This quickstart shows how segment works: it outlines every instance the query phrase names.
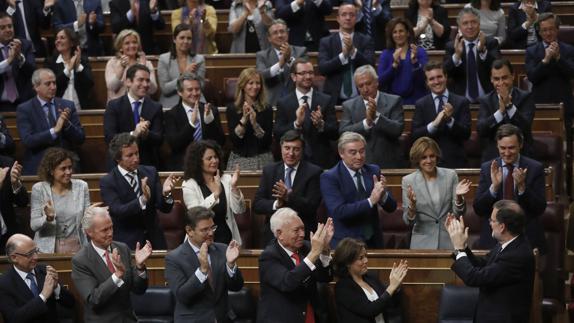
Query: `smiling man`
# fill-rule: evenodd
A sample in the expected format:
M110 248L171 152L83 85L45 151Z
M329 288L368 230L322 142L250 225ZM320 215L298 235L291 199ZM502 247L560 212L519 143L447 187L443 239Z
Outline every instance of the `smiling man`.
M543 226L539 220L546 207L544 169L541 163L520 154L523 143L523 135L519 128L511 124L504 124L497 129L496 136L499 157L482 164L479 183L473 205L476 214L483 218L479 244L480 249L489 249L493 247L496 241L492 238L492 231L488 220L495 202L503 199L514 200L521 206L525 213L526 236L533 248L538 248L541 254L545 254L546 244Z

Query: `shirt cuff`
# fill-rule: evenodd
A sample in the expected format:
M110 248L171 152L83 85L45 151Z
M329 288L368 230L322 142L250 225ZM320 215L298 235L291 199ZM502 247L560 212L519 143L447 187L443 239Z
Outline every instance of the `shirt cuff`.
M370 199L370 198L371 197L367 198L367 200L370 206L370 208L372 208L374 204L373 203Z
M273 211L277 210L278 206L278 202L276 199L273 203L272 208Z
M513 104L511 108L509 109L507 109L507 113L510 119L511 118L512 118L517 111L517 109L515 105Z
M229 277L233 277L235 275L237 267L237 265L233 265L235 266L232 268L229 267L227 263L226 266L227 272L229 276Z
M211 112L208 116L204 117L204 120L205 124L210 124L214 119L214 115L213 108Z
M133 23L135 19L135 17L131 9L126 13L126 17L130 23Z
M147 202L143 194L138 198L138 199L141 209L144 210L146 209L146 204Z
M341 52L338 56L340 61L342 65L344 65L348 64L348 58Z
M354 48L353 52L351 53L350 58L352 60L354 60L358 51L357 48Z
M6 10L6 13L11 16L13 16L16 11L16 9L15 9L10 6L8 6Z
M10 68L10 64L9 64L7 59L5 59L0 62L0 74L4 74Z
M438 129L433 124L433 122L429 122L429 124L427 126L427 130L430 134L434 134Z
M76 72L80 73L81 72L84 70L84 66L80 63L78 66L78 69L77 67Z
M318 7L320 6L323 0L313 0L314 4Z
M54 128L50 128L50 131L49 129L52 139L56 139L57 137L57 135Z
M283 72L283 69L279 66L279 62L278 62L274 64L274 65L270 67L270 73L271 77L274 77L278 75L282 72Z
M195 274L199 281L203 284L207 279L208 278L207 275L202 272L199 267L198 267L195 272Z
M157 21L160 17L160 12L161 11L157 10L156 13L150 13L150 16L153 21Z
M293 123L294 130L295 129L302 129L302 125L300 125L298 126L295 120Z
M454 123L454 118L451 117L450 120L446 124L449 129L453 127Z
M42 300L45 304L47 300L46 299L43 294L40 293L39 296Z
M497 123L498 123L502 122L504 117L503 118L503 114L499 111L501 110L497 110L493 115Z
M527 23L525 21L521 26L524 30L528 30L528 28L526 26Z
M494 198L496 198L496 194L497 195L489 186L489 191L491 196Z
M487 56L488 50L485 50L483 53L479 52L478 51L479 57L480 59L484 61L485 60Z
M301 7L298 5L296 1L292 1L290 5L292 10L294 13L298 11Z
M124 282L124 281L116 276L114 272L111 277L115 285L119 288L123 286Z
M365 130L369 130L374 126L369 126L366 119L363 120L363 125Z
M387 191L385 191L384 194L379 203L382 204L386 203L387 200L389 195Z
M306 256L303 260L305 264L309 267L311 271L313 271L317 268L316 267Z
M54 290L54 296L57 301L60 297L61 287L59 283L56 288Z
M466 252L461 252L456 255L456 260L457 260L463 257L467 257L467 256Z
M452 61L456 67L460 66L462 62L462 60L460 59L456 59L455 54L453 54L452 59Z
M73 30L76 32L80 31L79 30L79 24L77 20L75 22L74 20L73 26Z

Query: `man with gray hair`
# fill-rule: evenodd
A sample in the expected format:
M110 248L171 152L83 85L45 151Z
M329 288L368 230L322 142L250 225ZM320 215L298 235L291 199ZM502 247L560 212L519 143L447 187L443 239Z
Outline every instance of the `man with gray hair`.
M354 238L365 242L369 248L383 248L382 230L380 230L378 204L387 212L392 212L396 210L397 205L390 192L386 190L386 179L381 173L379 166L365 163L366 159L366 142L362 135L352 132L344 132L340 137L338 143L338 149L341 160L337 165L322 174L320 180L321 191L328 213L333 219L335 230L335 234L330 246L335 247L339 241L346 237ZM386 154L393 154L391 150Z
M23 175L34 175L46 149L53 147L59 147L74 151L76 147L84 142L85 134L76 111L75 104L71 101L55 97L56 91L56 77L52 70L44 68L39 68L32 75L32 83L37 96L17 106L17 126L22 142L26 149L23 161Z
M310 242L304 240L305 234L304 224L295 211L289 208L281 208L274 213L270 220L270 226L275 238L265 249L259 258L260 296L257 319L258 322L288 323L320 322L323 316L316 285L317 282L330 282L332 278L330 266L330 243L334 233L333 221L329 217L325 224L319 223L315 232L310 234Z
M361 134L366 140L366 162L375 164L382 168L399 168L404 166L404 157L399 153L401 149L399 141L404 125L402 101L399 96L393 95L378 91L378 79L375 69L369 65L359 67L355 72L354 77L360 95L343 103L343 113L339 127L339 134L349 131Z
M131 305L130 293L141 294L145 293L148 285L148 277L145 262L152 253L152 247L149 241L142 247L137 243L134 256L136 265L132 264L130 250L127 245L121 242L113 241L113 225L112 220L106 208L92 206L86 210L82 223L82 229L91 242L82 248L72 259L72 277L75 287L85 304L84 309L84 319L86 323L95 322L138 322Z

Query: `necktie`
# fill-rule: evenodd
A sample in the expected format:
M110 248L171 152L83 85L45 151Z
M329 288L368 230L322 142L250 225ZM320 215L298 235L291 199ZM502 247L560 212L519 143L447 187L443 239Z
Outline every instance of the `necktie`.
M54 127L56 123L55 119L52 112L52 103L50 102L48 102L44 104L44 111L46 115L47 120L50 127Z
M13 75L12 70L12 66L10 65L4 74L4 85L5 99L11 103L15 102L18 97L18 92ZM9 55L9 50L8 46L3 46L3 53L5 60Z
M199 110L198 112L198 116L195 124L192 124L192 125L194 128L194 132L193 137L194 141L198 141L202 140L202 128L199 114ZM193 110L191 109L189 110L188 111L188 117L191 123Z
M308 302L307 305L306 315L305 319L305 323L315 323L314 312L310 302ZM296 253L291 254L291 258L295 260L295 263L297 267L301 262L300 256Z
M437 96L438 102L437 114L441 112L444 108L444 95L439 95Z
M306 129L311 126L310 108L308 100L309 96L305 95L301 97L301 99L306 106L305 112L304 127Z
M132 104L133 109L134 123L134 127L139 123L140 119L140 113L139 109L141 105L141 102L139 101L134 101Z
M363 174L359 171L358 170L355 174L356 181L357 187L357 196L358 200L362 200L368 198L368 195L365 188L363 184L362 175ZM363 225L362 227L365 240L367 240L371 239L374 233L371 223L367 220Z
M35 275L32 273L28 273L26 277L30 282L30 289L32 293L34 296L35 297L39 296L40 292L40 291L35 279Z
M24 16L24 12L20 9L24 8L19 5L23 1L17 0L16 3L16 13L15 11L16 18L14 22L13 22L15 30L16 38L22 38L26 39L31 40L26 29L26 22Z
M351 97L353 93L352 84L352 63L350 62L343 68L345 68L343 78L343 90L346 97L349 98Z
M137 174L134 172L128 172L126 175L127 179L128 177L128 182L130 185L132 189L136 194L138 198L141 196L141 191L140 191L137 179Z
M514 179L512 174L513 172L514 166L511 164L506 164L505 167L507 167L508 171L504 182L503 197L505 199L511 200L514 199Z
M115 273L115 268L113 264L109 255L109 252L106 250L104 254L105 259L106 263L107 266L109 270L112 274Z
M370 0L365 0L363 4L363 14L365 21L365 31L367 35L373 39L372 30L372 9L371 7L372 5Z
M290 167L288 167L286 171L285 178L285 186L289 189L293 188L292 187L292 182L291 177L292 173L294 170L294 168Z
M475 54L473 49L475 45L474 43L468 43L467 64L467 71L468 89L468 93L470 97L472 102L476 102L476 98L478 97L477 66Z

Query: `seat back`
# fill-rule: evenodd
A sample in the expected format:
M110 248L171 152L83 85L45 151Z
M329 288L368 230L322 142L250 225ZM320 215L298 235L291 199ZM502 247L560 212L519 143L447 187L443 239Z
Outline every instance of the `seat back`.
M472 323L479 292L478 288L464 286L450 285L445 285L442 290L439 308L439 316L438 323Z
M239 291L235 292L231 291L228 291L229 303L230 309L235 313L236 317L232 322L239 323L246 323L255 322L256 308L256 304L249 288L244 287Z
M135 313L138 318L138 322L173 322L173 315L175 304L172 294L169 288L165 287L148 287L145 293L141 295L131 294L131 302Z
M176 248L183 242L185 235L185 215L186 209L182 202L178 200L174 200L174 205L172 209L169 213L164 213L158 210L158 216L159 224L164 234L166 242L167 250L171 250Z

